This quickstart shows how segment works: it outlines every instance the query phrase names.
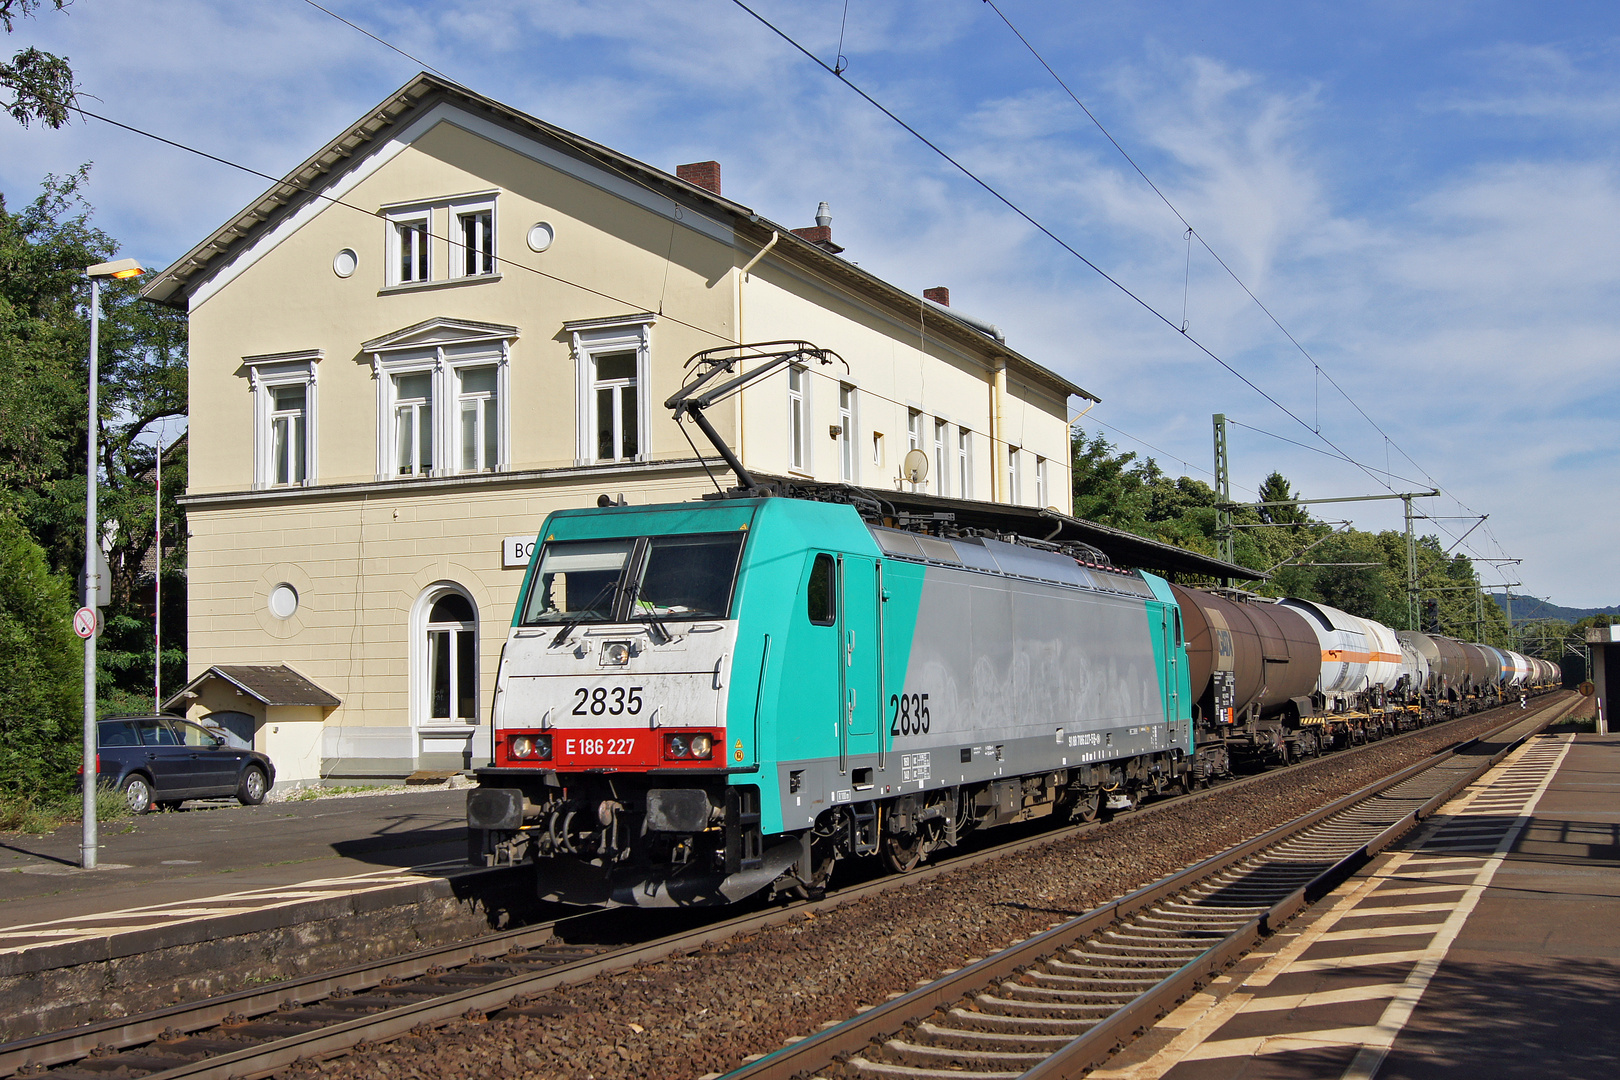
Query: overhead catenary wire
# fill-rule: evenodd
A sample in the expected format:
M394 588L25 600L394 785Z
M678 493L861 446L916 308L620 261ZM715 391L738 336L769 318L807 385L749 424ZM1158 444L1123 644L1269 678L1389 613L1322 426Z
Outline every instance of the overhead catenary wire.
M1320 380L1324 378L1385 441L1386 449L1392 447L1418 471L1429 486L1443 490L1460 507L1472 514L1476 513L1442 485L1391 437L1315 358L1190 222L1081 99L993 0L984 0L1014 35L1152 190L1185 228L1189 244L1187 278L1190 283L1190 242L1195 236L1200 244L1241 289L1312 366L1317 388L1316 395L1317 423L1310 429L1320 437ZM1186 283L1184 283L1184 313L1181 331L1185 334ZM1385 476L1396 476L1386 462ZM1366 467L1352 459L1344 458L1365 471ZM1469 550L1478 555L1478 551L1469 544ZM1498 550L1503 549L1491 536Z
M834 70L807 48L741 0L732 2L805 57L841 82L1017 216L1078 260L1156 319L1177 332L1197 349L1242 382L1262 398L1314 435L1375 482L1391 490L1391 486L1378 475L1378 471L1359 462L1300 416L1189 332L1182 330L1174 321L1074 247L867 92Z
M820 66L843 81L874 106L931 148L993 195L1070 252L1088 266L1166 323L1173 326L1167 318L1113 278L1031 218L1021 210L1013 205L987 184L962 166L898 117L857 87L850 83L842 76L848 65L842 53L844 32L847 27L847 0L844 9L840 24L840 37L838 50L833 67L829 68L825 63L794 40L739 0L735 0L740 7ZM1278 328L1310 361L1316 371L1318 389L1320 382L1320 378L1325 374L1315 360L1282 324L1275 316L1246 285L1231 268L1196 230L1136 163L1122 145L1118 143L1097 118L1084 104L1050 66L1033 46L991 0L986 0L996 13L1032 54L1086 114L1104 135L1126 159L1142 178L1160 197L1186 228L1188 244L1187 284L1190 284L1190 245L1192 236L1197 236L1200 243L1232 277ZM1317 421L1316 425L1307 425L1303 420L1218 356L1187 334L1186 308L1186 298L1184 294L1184 308L1182 324L1176 328L1196 346L1270 402L1303 426L1307 427L1319 439L1333 448L1335 454L1329 455L1324 451L1316 450L1326 456L1335 456L1361 470L1376 482L1383 484L1389 490L1394 490L1387 481L1379 479L1374 470L1351 457L1320 433L1320 407L1318 390ZM368 37L404 57L448 78L443 72L415 56L395 46L381 37L323 7L314 0L306 0L310 5L335 18ZM1395 446L1409 462L1421 472L1432 487L1442 487L1421 466L1396 444L1389 437L1333 379L1328 375L1329 382L1363 415L1384 438L1387 446ZM992 443L1012 447L1011 440L992 438ZM627 177L640 186L651 190L639 177ZM730 341L729 337L708 331L719 340ZM865 393L888 400L897 405L902 404L863 389ZM659 305L660 315L664 314L662 300ZM1301 443L1294 443L1302 447L1313 449ZM1469 550L1479 554L1470 544ZM1182 461L1183 465L1189 464L1182 459L1174 458ZM1386 470L1384 475L1395 475ZM1460 507L1464 505L1453 497ZM1456 534L1446 531L1455 538ZM1208 470L1198 470L1207 474ZM1127 436L1136 441L1134 436ZM1156 451L1163 455L1164 451ZM825 377L823 373L816 373Z
M993 0L984 0L1038 62L1052 77L1183 225L1190 239L1195 237L1199 243L1288 340L1312 365L1317 376L1325 378L1364 419L1435 486L1432 476L1396 444L1374 419L1343 389L1253 291L1171 201L1168 197L1076 94Z

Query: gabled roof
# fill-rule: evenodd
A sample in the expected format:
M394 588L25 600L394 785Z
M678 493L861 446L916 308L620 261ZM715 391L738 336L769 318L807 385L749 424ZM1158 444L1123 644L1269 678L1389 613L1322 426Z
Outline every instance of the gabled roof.
M242 692L268 706L317 706L331 708L342 704L339 699L287 665L216 665L209 668L164 702L164 708L168 709L195 697L197 689L211 679L222 679Z
M434 345L441 343L513 339L519 336L518 327L438 316L390 333L362 344L361 352L381 352L399 349Z
M976 351L1006 358L1010 368L1063 392L1097 400L1093 395L945 310L929 307L923 299L895 287L740 204L425 71L392 94L164 271L152 277L140 294L144 299L185 309L187 297L248 246L314 200L321 198L324 189L388 142L392 131L413 115L445 101L625 178L709 217L726 221L737 233L762 245L777 237L776 252L851 287L908 318L921 310L929 319L930 332Z

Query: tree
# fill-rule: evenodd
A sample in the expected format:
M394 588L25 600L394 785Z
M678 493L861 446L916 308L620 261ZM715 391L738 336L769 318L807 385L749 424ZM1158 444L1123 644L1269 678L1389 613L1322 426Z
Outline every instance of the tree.
M30 46L16 53L9 63L0 62L0 86L10 93L9 99L0 103L13 118L26 128L35 118L55 130L67 122L76 99L76 87L69 60ZM0 26L10 35L17 19L29 17L41 6L42 0L0 0ZM45 0L58 10L64 9L70 0Z
M80 703L82 695L82 653L70 628L71 603L67 584L50 573L44 555L15 514L0 511L0 647L6 660L0 682L0 795L30 797L63 793L68 787L79 751Z
M8 212L0 197L0 507L14 513L41 546L51 571L71 583L83 565L87 417L88 287L83 267L113 257L117 243L90 223L90 209L79 195L86 169L66 178L48 177L38 198L17 213ZM139 301L135 283L111 282L103 285L98 432L98 516L107 527L114 581L99 655L98 692L105 707L151 708L153 591L155 556L153 476L157 436L167 430L164 476L164 621L170 643L164 658L167 685L182 677L184 520L173 499L185 487L185 457L180 428L186 409L185 315Z

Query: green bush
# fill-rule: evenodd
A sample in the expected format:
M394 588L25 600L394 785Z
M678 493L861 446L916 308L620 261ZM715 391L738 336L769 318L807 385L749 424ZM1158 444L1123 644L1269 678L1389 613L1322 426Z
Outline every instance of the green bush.
M14 514L0 510L0 793L30 801L59 799L72 788L82 749L83 651L71 628L72 607L69 587L49 573L43 552Z

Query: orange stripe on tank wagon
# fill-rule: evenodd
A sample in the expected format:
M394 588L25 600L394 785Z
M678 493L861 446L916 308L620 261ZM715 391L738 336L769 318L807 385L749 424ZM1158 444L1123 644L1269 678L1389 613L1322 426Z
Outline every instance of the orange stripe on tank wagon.
M1375 656L1380 657L1385 654L1373 654L1365 652L1346 650L1324 650L1322 654L1322 660L1332 662L1358 663L1363 664L1370 662Z

